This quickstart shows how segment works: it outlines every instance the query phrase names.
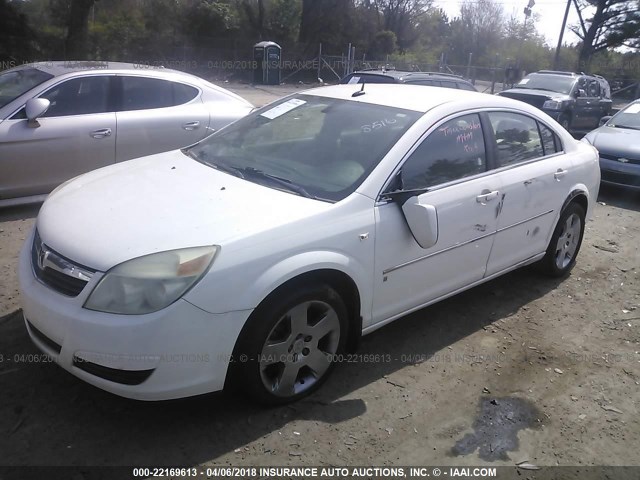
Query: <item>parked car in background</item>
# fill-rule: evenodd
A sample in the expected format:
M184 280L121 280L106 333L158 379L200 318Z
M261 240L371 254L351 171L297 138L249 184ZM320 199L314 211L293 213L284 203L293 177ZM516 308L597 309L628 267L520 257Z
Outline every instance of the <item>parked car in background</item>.
M49 62L20 66L0 73L0 206L37 201L64 181L94 169L133 158L179 148L198 142L216 130L249 113L253 106L235 94L192 75L162 68L137 68L134 64L90 62Z
M27 331L34 343L60 366L89 383L119 395L146 400L185 397L236 385L258 400L274 404L298 400L318 388L360 338L399 317L525 265L535 263L551 276L567 276L576 261L587 219L594 208L600 181L597 152L592 146L575 140L552 119L531 106L506 98L458 90L400 85L338 85L301 92L262 108L190 148L150 156L90 172L58 188L45 201L19 258L19 282Z
M564 128L572 133L585 133L597 127L601 118L610 114L612 105L611 90L607 81L600 76L557 71L543 70L526 76L513 88L498 93L498 95L515 99L528 103L542 110L561 124Z
M627 187L640 190L640 100L636 100L625 107L612 117L604 117L601 122L602 126L586 135L582 140L596 147L599 152L601 175L601 181L604 183Z
M344 77L340 82L341 84L384 83L400 83L414 85L432 86L465 90L472 91L477 91L472 83L460 76L456 75L437 72L414 72L380 69L370 70L356 71Z

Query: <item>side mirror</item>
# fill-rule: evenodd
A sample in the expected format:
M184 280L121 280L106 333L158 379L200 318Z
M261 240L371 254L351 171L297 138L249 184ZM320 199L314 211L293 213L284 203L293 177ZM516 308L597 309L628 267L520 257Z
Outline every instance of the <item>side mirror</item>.
M25 107L26 115L28 120L29 126L34 127L38 127L39 125L37 119L43 115L48 109L50 105L50 101L46 99L42 98L32 98L27 101Z
M421 248L427 249L435 245L438 239L438 225L437 212L435 206L429 205L421 204L417 196L413 196L404 202L402 209L405 219L414 238Z
M612 117L613 116L605 116L600 119L599 124L600 127L607 123Z

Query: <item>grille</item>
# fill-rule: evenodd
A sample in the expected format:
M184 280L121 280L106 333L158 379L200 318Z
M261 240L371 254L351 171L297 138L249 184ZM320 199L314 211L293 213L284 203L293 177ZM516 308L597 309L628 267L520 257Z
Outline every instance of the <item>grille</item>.
M631 186L640 187L640 176L636 176L618 172L614 172L605 170L602 170L601 175L601 179L606 182L610 182L625 185Z
M27 320L28 325L34 337L38 339L38 340L49 348L57 354L60 354L62 347L58 344L45 335L32 324Z
M74 263L46 246L42 241L37 231L36 231L32 248L32 265L34 273L41 282L59 293L71 297L76 297L85 287L90 277L95 271ZM88 280L85 280L79 277L84 277Z
M73 365L78 368L92 375L117 383L127 385L140 385L149 378L155 369L134 371L128 370L123 370L115 369L87 361L75 356L73 358Z

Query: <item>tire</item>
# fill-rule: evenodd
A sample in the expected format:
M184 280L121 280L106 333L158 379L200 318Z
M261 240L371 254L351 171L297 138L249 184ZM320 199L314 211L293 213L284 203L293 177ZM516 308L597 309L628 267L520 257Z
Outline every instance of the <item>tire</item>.
M561 114L558 120L558 122L565 130L570 131L571 118L568 113L565 113Z
M242 332L234 353L234 385L259 402L268 405L280 405L296 401L316 391L327 379L335 366L334 356L344 352L348 327L348 315L346 306L336 291L326 285L304 287L295 291L289 290L261 304L251 316Z
M570 203L563 211L556 226L545 255L537 264L539 270L547 275L554 277L563 277L569 274L575 264L582 242L584 233L586 212L583 207L576 203Z

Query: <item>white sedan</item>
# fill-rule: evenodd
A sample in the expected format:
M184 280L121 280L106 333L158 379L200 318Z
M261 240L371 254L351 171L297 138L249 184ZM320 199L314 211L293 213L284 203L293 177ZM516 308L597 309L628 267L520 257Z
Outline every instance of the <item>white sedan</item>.
M365 335L402 316L532 262L551 275L564 276L574 267L585 227L597 196L600 178L597 152L591 145L576 140L540 110L514 100L464 91L401 85L341 85L302 92L266 106L190 148L141 158L88 173L57 188L44 204L20 257L19 275L26 327L34 343L65 369L85 381L118 395L145 400L177 398L238 386L264 403L282 403L298 399L319 388L342 357Z

